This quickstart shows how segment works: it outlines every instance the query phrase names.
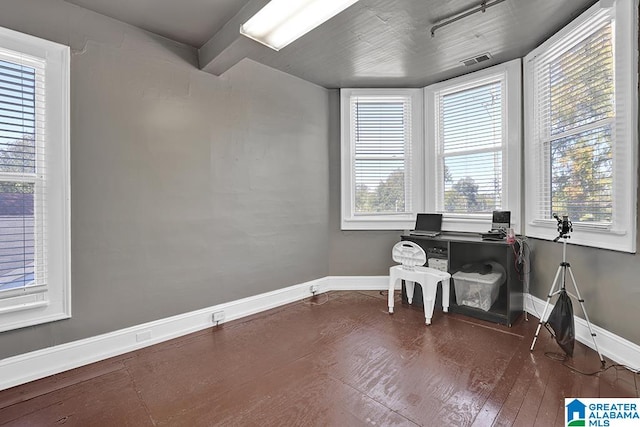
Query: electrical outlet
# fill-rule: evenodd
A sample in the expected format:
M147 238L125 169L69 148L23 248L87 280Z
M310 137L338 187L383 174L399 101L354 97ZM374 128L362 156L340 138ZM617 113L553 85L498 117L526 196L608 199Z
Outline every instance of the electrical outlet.
M214 312L212 316L212 321L217 324L224 321L225 317L224 311L220 311L218 312Z
M136 334L136 342L140 342L145 341L151 339L152 335L152 331L150 330L145 330L147 331L143 331Z
M314 284L310 286L310 292L314 295L319 292L319 288L317 284Z

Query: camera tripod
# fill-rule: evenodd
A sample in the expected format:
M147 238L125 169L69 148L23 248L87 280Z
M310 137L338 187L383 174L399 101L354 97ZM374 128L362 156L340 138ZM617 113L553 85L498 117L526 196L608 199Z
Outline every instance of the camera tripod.
M563 257L557 271L547 298L545 306L538 325L536 331L530 350L533 351L542 325L545 323L545 317L552 297L560 293L564 290L567 294L575 299L580 303L588 328L593 339L595 349L598 354L601 364L604 368L605 362L602 355L599 350L595 339L596 335L593 331L587 312L584 305L584 300L582 299L570 265L566 260L566 246L569 236L562 233L554 241L563 238ZM566 281L567 271L576 293L576 296L566 291ZM561 284L559 278L562 277Z

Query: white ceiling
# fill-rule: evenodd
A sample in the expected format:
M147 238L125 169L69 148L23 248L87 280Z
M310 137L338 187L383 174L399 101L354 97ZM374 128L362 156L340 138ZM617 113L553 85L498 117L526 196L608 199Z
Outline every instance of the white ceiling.
M246 57L325 87L418 87L466 73L477 69L523 56L592 4L595 0L508 0L440 29L431 38L430 29L436 23L480 4L478 0L362 0L329 21L277 53L240 35L238 31L240 25L268 1L261 0L65 0L71 3L84 7L199 49L200 66L203 70L219 75ZM459 61L488 51L494 59L469 67L463 67Z

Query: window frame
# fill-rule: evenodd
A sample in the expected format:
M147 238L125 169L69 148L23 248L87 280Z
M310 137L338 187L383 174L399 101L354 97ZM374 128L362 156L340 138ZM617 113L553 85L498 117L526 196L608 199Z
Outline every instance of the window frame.
M0 299L0 332L46 323L71 317L70 220L70 47L0 27L0 47L18 53L45 60L45 105L46 151L45 158L47 173L46 197L47 203L47 212L43 220L46 233L45 243L41 245L48 272L45 289L38 292L27 292L23 295L15 295Z
M425 167L426 211L437 212L438 182L438 134L439 126L437 102L440 96L460 90L476 87L501 78L504 82L503 126L502 189L503 210L509 210L511 214L511 226L517 234L522 232L521 212L522 138L521 108L522 102L522 68L521 59L517 59L428 86L424 89L425 109L425 147L426 158ZM461 232L486 232L490 227L492 217L491 213L481 214L457 214L443 212L443 230Z
M341 118L341 230L395 230L412 229L415 223L415 213L423 210L423 182L422 177L423 165L423 102L421 89L377 89L343 88L340 92ZM405 178L411 185L411 200L404 202L409 202L410 208L408 212L400 214L356 215L354 206L355 190L355 181L353 164L354 158L354 142L352 136L352 120L351 101L352 97L367 97L392 98L405 97L411 99L411 111L409 173Z
M535 116L536 107L535 103L534 70L533 60L538 56L550 50L577 31L589 20L603 9L609 9L613 20L615 99L616 113L614 121L614 141L623 141L624 156L616 148L620 142L614 143L613 152L614 181L613 188L613 206L614 210L611 227L600 224L574 223L569 243L633 253L636 252L637 179L638 101L638 13L633 0L617 0L610 9L598 2L527 55L524 59L525 105L525 155L528 160L525 166L525 179L527 183L525 190L526 209L525 210L526 236L552 241L558 236L556 219L540 219L536 214L540 202L532 189L543 184L536 182L540 168L550 168L542 161L543 156L539 155L540 145L534 138L536 129Z

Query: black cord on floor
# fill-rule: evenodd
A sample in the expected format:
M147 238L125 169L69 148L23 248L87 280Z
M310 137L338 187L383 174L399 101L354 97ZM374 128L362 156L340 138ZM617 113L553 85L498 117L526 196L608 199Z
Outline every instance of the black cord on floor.
M640 371L635 370L628 366L620 364L612 364L608 366L592 372L585 372L577 368L566 363L569 358L566 354L559 353L555 352L544 352L545 356L555 361L562 362L562 365L574 372L586 376L597 376L613 368L617 371L622 370L626 370L632 372L634 375L634 384L636 392L636 395L640 397L640 392L638 386L638 378L640 375Z
M323 293L319 295L310 296L312 297L305 299L307 300L303 300L303 304L308 305L322 305L328 302L329 301L329 297L328 293Z

